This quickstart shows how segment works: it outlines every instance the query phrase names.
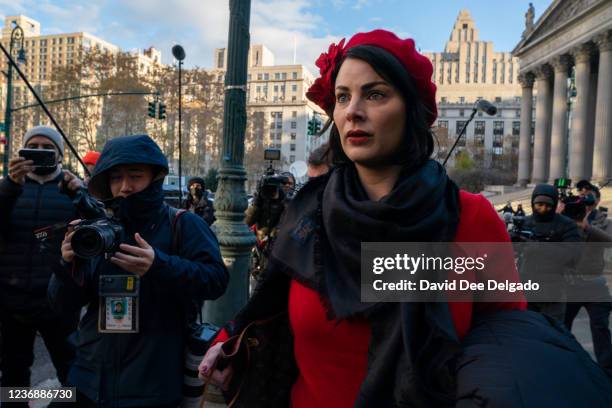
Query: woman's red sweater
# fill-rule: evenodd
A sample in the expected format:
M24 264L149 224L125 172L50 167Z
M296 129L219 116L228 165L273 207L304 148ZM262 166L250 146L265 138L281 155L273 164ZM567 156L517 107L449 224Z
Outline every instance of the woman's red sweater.
M361 384L366 375L370 327L368 321L331 321L326 318L325 310L316 292L294 280L291 282L288 307L290 323L294 338L294 353L299 372L298 378L292 389L291 398L291 407L298 408L353 407ZM461 212L456 237L456 242L508 242L509 238L503 223L490 203L482 196L460 191ZM525 309L526 302L486 303L474 303L465 301L448 303L459 339L463 337L469 330L474 310ZM227 339L227 335L224 331L216 340L220 341Z

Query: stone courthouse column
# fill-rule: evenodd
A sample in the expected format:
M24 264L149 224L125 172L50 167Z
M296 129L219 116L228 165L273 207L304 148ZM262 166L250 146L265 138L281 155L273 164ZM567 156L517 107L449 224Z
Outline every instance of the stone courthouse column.
M520 75L519 79L522 89L521 110L520 114L521 122L520 126L519 147L518 179L517 184L521 186L526 186L529 182L531 178L531 132L533 96L534 75L528 72Z
M607 180L612 179L612 31L609 31L595 39L599 50L599 63L595 128L595 134L593 172L593 180L603 185Z

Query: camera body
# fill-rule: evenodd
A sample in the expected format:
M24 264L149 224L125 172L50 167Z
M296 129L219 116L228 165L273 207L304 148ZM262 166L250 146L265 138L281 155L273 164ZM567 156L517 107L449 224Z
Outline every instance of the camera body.
M536 233L537 232L530 227L525 225L525 216L513 216L511 224L512 226L508 231L512 242L551 242L552 237L548 236L544 236Z
M564 204L564 208L562 214L576 221L582 220L586 216L587 208L595 204L595 198L591 195L579 196L575 195L570 191L571 179L559 178L561 179L555 179L555 185L558 189L559 193L559 200Z
M90 196L86 189L79 189L75 195L73 202L82 221L74 227L75 232L72 238L72 246L75 253L79 258L89 259L110 254L116 252L119 246L124 240L124 229L121 223L115 218L107 213L106 209L103 203Z
M124 229L122 225L112 217L104 217L106 218L91 219L82 221L74 227L74 234L72 238L72 247L76 255L81 258L88 259L113 253L117 251L120 245L124 240Z
M270 148L264 150L264 160L269 160L270 162L269 166L259 183L258 190L258 195L264 200L270 200L281 199L283 198L282 185L288 182L288 178L284 176L278 175L273 166L273 162L280 160L281 156L280 149Z
M281 176L275 173L274 169L269 169L260 181L259 194L264 200L272 200L282 198L282 185L288 182L288 178L284 176Z

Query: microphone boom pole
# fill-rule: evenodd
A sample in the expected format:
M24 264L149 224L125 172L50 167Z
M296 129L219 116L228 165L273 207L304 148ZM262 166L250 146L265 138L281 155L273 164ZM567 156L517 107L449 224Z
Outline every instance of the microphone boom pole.
M58 131L61 135L65 142L68 146L79 162L82 166L87 175L92 176L89 170L78 154L77 150L73 146L66 136L63 130L59 124L52 115L47 107L35 90L23 73L16 62L15 62L10 54L0 42L0 48L7 58L9 62L17 72L35 98Z
M469 118L464 125L460 133L456 139L454 143L446 157L443 163L443 167L445 167L447 162L449 159L452 153L456 147L459 141L466 131L467 127L469 124L473 119L477 111L477 107L474 107L471 114Z

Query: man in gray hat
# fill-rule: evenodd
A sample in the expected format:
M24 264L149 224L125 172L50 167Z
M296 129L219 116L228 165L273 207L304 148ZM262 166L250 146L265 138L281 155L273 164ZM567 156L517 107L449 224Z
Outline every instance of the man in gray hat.
M58 316L52 312L47 300L47 286L52 273L51 265L60 259L61 234L50 238L42 246L35 236L34 231L41 228L69 221L77 216L71 200L67 195L60 193L58 186L62 179L66 181L69 189L75 190L83 185L77 177L61 168L64 147L62 137L54 128L38 126L29 130L23 137L23 147L30 149L46 149L55 151L55 166L35 167L34 162L23 157L15 157L9 161L9 175L0 181L0 243L0 277L0 320L2 344L0 355L1 387L26 387L30 385L30 368L33 362L33 345L37 331L43 337L60 381L64 382L74 353L65 338L77 327L78 315Z

